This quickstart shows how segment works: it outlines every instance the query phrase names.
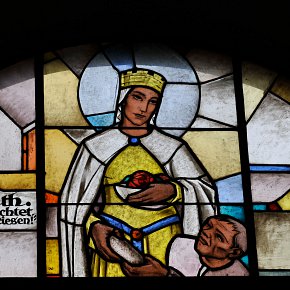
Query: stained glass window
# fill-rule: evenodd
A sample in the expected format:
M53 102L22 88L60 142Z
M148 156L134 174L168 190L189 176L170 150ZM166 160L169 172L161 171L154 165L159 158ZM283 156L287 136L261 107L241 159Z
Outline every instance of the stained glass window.
M288 276L290 266L289 237L290 182L289 139L289 79L280 73L248 61L237 59L233 55L189 47L185 51L163 43L90 43L45 52L42 59L28 59L0 70L0 199L0 236L1 244L0 277L43 277L61 279L65 277L100 277L159 276ZM229 259L210 248L212 242L231 254ZM148 272L141 266L145 264L157 266ZM209 262L208 255L219 255L214 262ZM35 103L40 104L37 112Z

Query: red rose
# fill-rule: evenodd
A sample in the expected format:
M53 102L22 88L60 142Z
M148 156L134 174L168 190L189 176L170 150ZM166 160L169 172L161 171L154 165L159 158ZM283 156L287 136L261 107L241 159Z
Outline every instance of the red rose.
M136 171L136 172L132 174L128 184L129 187L138 188L144 188L155 181L154 176L150 173L149 172L140 170L141 171Z

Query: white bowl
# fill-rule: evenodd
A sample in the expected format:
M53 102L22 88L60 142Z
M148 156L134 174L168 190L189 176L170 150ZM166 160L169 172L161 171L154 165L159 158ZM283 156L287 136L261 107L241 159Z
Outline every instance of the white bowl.
M138 191L142 191L142 189L140 188L134 188L118 185L119 186L115 186L115 190L120 197L125 200L128 196L129 195L134 194L132 193L137 193Z
M143 190L142 188L134 188L128 187L124 185L116 185L115 188L115 190L118 196L123 200L127 202L126 199L129 195L134 194ZM158 209L168 207L168 205L139 205L136 203L135 202L134 207L143 208L154 209Z

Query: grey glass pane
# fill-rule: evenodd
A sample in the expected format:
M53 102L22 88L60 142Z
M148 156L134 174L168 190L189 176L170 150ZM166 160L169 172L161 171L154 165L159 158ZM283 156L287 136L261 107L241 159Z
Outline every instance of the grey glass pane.
M193 49L185 55L187 58L197 72L199 80L202 82L221 77L232 72L232 61L230 57L226 55L220 54L220 53L197 49Z
M83 45L72 47L62 49L57 51L59 55L72 70L78 75L80 75L83 69L88 62L95 53L100 50L99 46L96 44L86 44L88 45Z
M290 213L269 213L255 213L254 216L255 220L256 236L256 244L258 257L258 261L259 269L290 269L290 249L289 245L290 235Z
M21 152L22 147L21 145L22 141L22 137L21 130L9 117L0 110L0 170L21 170L21 157L22 153Z
M257 164L290 164L290 148L289 144L290 136L290 106L283 101L269 93L263 101L254 115L247 125L249 156L250 163Z
M46 236L49 238L58 237L58 231L57 216L57 212L58 208L56 207L47 207L46 212Z
M20 127L24 127L35 120L35 89L34 68L34 64L33 60L29 59L19 63L0 71L0 105L16 122Z
M251 173L251 184L252 196L253 202L271 202L279 198L285 194L290 188L290 174L284 173L286 174L280 173L266 173L268 174L263 173L259 174L260 173Z
M201 87L201 99L200 108L198 114L208 118L222 122L231 125L237 125L236 110L235 93L234 88L233 77L232 76L204 84Z
M0 232L0 257L1 255L0 264L0 277L37 277L37 232Z

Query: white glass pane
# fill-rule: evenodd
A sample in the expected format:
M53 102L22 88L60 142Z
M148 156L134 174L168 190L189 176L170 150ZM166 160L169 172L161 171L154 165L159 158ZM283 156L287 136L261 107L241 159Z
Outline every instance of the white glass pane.
M231 125L237 125L235 95L233 79L232 77L229 77L222 79L205 84L201 86L201 99L200 108L198 114L209 118L215 120Z
M16 64L1 71L0 72L0 105L16 122L20 127L24 127L35 120L35 90L34 67L34 62L30 59Z
M250 163L257 164L290 164L290 148L289 144L290 136L290 105L271 94L268 94L259 107L255 114L247 125L248 138L249 158Z
M5 114L0 110L0 170L21 170L21 149L22 137L20 128Z
M0 264L0 277L37 277L37 232L0 232L0 257L1 255Z

